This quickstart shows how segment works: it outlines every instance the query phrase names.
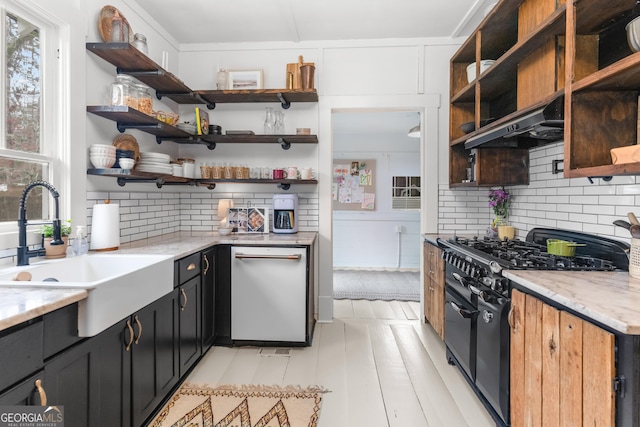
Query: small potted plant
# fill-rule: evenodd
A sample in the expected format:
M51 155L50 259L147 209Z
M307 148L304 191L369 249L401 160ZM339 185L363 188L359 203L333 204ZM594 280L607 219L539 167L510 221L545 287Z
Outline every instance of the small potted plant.
M71 233L72 229L71 224L71 220L61 221L61 236L64 243L63 245L58 245L52 246L51 243L53 236L53 224L43 224L41 227L41 233L43 237L44 246L46 253L45 258L51 259L52 258L61 258L66 257L66 252L68 244L68 237Z

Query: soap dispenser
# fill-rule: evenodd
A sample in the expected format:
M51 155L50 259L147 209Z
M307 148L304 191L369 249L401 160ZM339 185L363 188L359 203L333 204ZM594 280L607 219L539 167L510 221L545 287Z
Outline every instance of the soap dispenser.
M76 234L72 245L74 252L76 256L81 255L87 254L89 247L86 236L84 234L84 226L76 226Z

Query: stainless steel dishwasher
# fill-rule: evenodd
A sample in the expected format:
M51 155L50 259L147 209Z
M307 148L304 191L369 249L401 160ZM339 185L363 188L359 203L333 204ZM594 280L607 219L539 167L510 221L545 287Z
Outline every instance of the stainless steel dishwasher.
M304 342L306 333L307 305L307 250L303 247L266 247L232 246L231 251L231 340L242 340L289 342Z

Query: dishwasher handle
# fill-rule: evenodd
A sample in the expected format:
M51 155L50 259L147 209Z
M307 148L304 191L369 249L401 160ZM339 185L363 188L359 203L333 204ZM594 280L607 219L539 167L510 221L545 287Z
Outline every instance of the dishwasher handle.
M236 259L271 259L294 260L300 260L302 256L300 254L280 255L274 255L250 254L236 253L235 256Z

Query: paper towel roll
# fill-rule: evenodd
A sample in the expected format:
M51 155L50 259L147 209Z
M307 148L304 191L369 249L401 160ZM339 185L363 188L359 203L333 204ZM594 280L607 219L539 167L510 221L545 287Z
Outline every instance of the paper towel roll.
M95 204L93 210L91 232L90 247L92 250L103 251L114 250L118 249L120 243L119 212L119 204Z

